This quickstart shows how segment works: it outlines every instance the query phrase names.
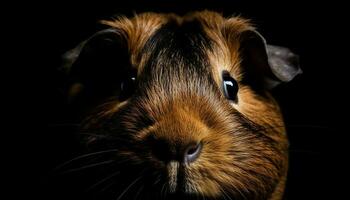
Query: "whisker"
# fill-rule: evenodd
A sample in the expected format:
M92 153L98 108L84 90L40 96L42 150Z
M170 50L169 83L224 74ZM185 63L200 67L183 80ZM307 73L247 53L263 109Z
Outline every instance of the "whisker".
M70 160L65 162L62 164L53 169L53 171L56 171L69 164L75 161L85 158L92 156L98 155L106 153L116 152L119 150L117 149L109 149L111 150L107 150L95 152L87 154L81 155Z
M93 167L112 163L118 164L122 164L131 160L132 159L127 158L125 159L116 159L104 161L97 163L92 163L94 164L87 165L77 168L73 169L69 169L66 171L62 172L62 174L64 174L77 171Z
M96 183L89 187L86 191L86 192L89 191L90 191L95 188L99 185L103 183L117 175L120 174L120 171L116 171L118 172L113 173L110 175L109 175L101 180L100 180Z
M160 193L160 198L163 199L164 199L163 196L164 195L165 198L165 194L163 194L164 190L165 186L165 183L163 183Z
M136 184L137 181L141 180L142 176L140 176L137 178L130 184L129 185L119 196L117 199L118 200L120 200L129 189L135 184Z
M274 129L279 128L286 127L283 125L279 125L277 126L267 126L269 127L259 126L257 129L257 131L265 131Z
M158 184L159 183L161 179L161 175L158 175L155 182L154 181L154 185Z
M168 194L168 187L165 187L164 194L164 198L165 200Z
M222 189L220 188L221 193L222 191L222 197L225 199L223 200L227 200L226 197L226 196Z
M100 192L101 192L101 193L106 191L107 190L115 184L115 182L112 182L108 184L103 188L102 188Z
M243 199L247 199L247 198L241 190L234 185L236 184L231 184L231 185L235 190L235 191L239 193L239 194ZM242 183L241 185L243 185Z
M219 189L222 191L224 199L226 200L226 196L229 200L232 200L229 195L225 192L225 189L220 186Z
M103 165L108 164L115 162L115 160L109 160L101 162L88 165L85 165L85 166L73 169L72 169L62 172L62 174L65 174L78 171L94 167Z
M108 134L110 135L105 134L102 134L90 132L79 132L80 136L81 135L91 136L104 139L109 139L115 141L119 141L130 142L130 140L123 138L122 138L118 136L118 137L114 135Z
M134 200L137 200L139 195L140 195L140 194L144 187L144 185L142 185L138 190L136 194L135 195Z

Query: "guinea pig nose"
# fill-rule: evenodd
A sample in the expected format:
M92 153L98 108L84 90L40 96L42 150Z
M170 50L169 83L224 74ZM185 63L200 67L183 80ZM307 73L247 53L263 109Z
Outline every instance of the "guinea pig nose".
M202 143L197 143L199 144L192 144L187 147L184 152L184 159L186 163L190 163L196 160L199 156L201 152L202 148Z
M171 142L165 138L156 138L153 136L149 136L147 141L151 148L152 154L155 158L166 163L167 163L173 160L174 161L182 162L187 164L192 162L196 160L199 156L201 152L202 148L202 143L190 142L191 143Z

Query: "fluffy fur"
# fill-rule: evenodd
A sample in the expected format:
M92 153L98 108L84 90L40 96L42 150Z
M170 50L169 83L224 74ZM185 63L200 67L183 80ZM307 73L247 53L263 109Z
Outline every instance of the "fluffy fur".
M251 67L242 65L242 54L241 47L244 32L255 30L248 20L237 17L225 18L217 13L204 11L192 13L182 17L171 14L162 14L148 13L137 15L133 18L121 18L102 22L113 28L126 41L129 55L130 67L137 71L135 92L126 100L112 100L102 105L85 120L83 130L97 133L97 136L90 136L88 140L90 144L98 144L104 148L112 147L118 150L113 156L116 161L116 169L122 170L126 182L132 182L137 174L144 170L130 190L141 188L139 197L152 198L153 194L168 198L180 194L190 198L195 196L220 199L259 199L280 200L283 195L288 163L288 145L283 122L279 107L268 91L258 92L242 81L246 75L244 68ZM204 145L200 155L196 161L186 164L174 159L167 162L159 158L156 151L176 152L179 148L188 144L200 142ZM226 69L239 84L238 100L235 104L227 100L222 91L222 80L221 73ZM125 186L116 183L115 190L124 190ZM135 193L128 192L122 195L132 198ZM99 136L106 136L107 140L101 140ZM128 161L122 163L123 158Z

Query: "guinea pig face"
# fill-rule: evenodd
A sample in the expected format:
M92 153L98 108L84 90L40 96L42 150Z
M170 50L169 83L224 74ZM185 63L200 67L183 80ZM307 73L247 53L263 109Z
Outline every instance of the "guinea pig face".
M96 34L65 55L73 85L70 91L70 96L79 102L84 101L88 108L94 108L82 123L82 132L94 133L85 138L90 149L109 152L108 156L112 163L108 169L115 172L110 189L121 198L162 199L180 198L247 199L281 199L287 171L287 154L288 144L282 117L278 105L268 91L280 82L287 82L301 71L295 67L296 56L284 48L266 45L265 41L246 20L239 18L224 18L217 13L205 11L193 13L183 16L148 13L129 18L121 18L111 21L103 21L110 27Z

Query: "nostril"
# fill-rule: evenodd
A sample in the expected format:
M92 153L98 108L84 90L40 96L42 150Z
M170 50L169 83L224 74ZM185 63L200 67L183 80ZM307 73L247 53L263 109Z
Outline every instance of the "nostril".
M196 153L196 152L198 148L196 145L195 147L191 147L187 152L188 155L192 155L192 154Z
M199 156L199 155L201 152L202 147L202 143L197 143L199 144L195 144L189 145L185 151L184 156L185 162L188 163L195 161Z
M166 140L158 139L157 140L153 139L152 139L150 144L152 147L152 152L155 157L162 161L167 162L175 158L175 154L172 150L171 146L170 145Z
M173 160L176 161L186 163L190 163L196 160L199 156L201 152L202 148L202 143L197 143L193 142L189 143L179 143L171 142L165 138L156 138L153 136L149 136L146 141L150 148L151 152L152 158L154 158L165 163L167 163Z

